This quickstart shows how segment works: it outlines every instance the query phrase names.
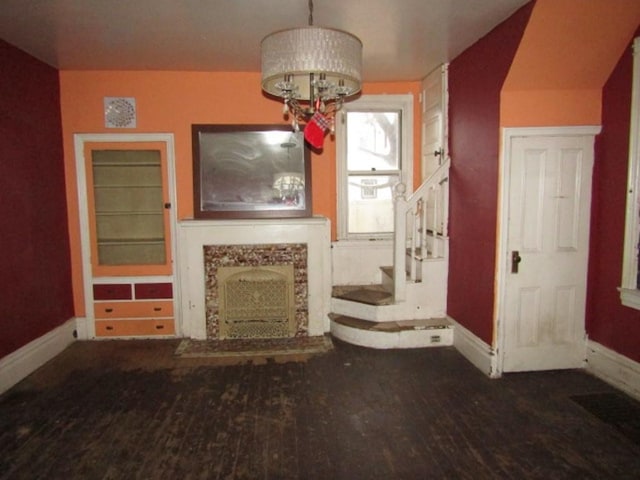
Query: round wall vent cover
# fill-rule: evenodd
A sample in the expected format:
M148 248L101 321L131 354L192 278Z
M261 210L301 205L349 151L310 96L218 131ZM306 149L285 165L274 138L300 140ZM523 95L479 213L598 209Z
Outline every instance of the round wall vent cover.
M136 109L135 98L131 97L104 97L105 128L136 128Z

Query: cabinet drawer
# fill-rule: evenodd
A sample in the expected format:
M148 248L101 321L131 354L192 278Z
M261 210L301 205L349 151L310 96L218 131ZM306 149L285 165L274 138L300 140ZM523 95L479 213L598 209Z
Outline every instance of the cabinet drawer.
M119 336L138 336L161 335L175 335L174 319L154 320L145 320L135 319L133 320L99 320L95 322L96 336L100 337Z
M172 283L144 283L142 284L135 284L135 295L136 299L149 299L172 298Z
M173 317L173 301L150 301L148 302L98 302L94 304L95 318L120 318L143 317Z
M93 295L95 300L123 300L132 299L132 290L130 284L93 284Z

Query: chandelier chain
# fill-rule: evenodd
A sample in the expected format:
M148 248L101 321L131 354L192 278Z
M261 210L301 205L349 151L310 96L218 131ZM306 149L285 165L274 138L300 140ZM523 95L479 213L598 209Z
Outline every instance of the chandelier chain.
M313 26L313 0L309 0L308 4L309 6L309 19L308 17L309 26Z

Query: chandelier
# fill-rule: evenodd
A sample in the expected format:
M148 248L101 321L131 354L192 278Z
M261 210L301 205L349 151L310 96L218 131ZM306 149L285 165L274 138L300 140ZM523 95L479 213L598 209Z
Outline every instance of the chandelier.
M320 128L333 131L336 113L342 106L345 98L357 94L361 88L362 43L357 37L344 31L313 26L313 1L309 0L309 26L274 32L263 39L261 44L262 64L262 89L269 94L284 99L284 114L291 117L294 130L299 130L299 123L317 123Z

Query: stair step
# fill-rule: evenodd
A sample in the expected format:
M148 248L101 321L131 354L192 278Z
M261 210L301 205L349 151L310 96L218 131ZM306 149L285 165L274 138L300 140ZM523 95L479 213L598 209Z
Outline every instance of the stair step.
M375 322L361 319L344 315L330 314L331 320L342 325L362 330L386 332L395 332L417 330L429 330L450 328L453 326L444 318L434 318L414 320L410 320L386 322Z
M394 267L392 266L384 266L380 267L380 269L387 278L392 279L393 279ZM409 272L406 272L406 273L405 277L407 281L411 281Z
M374 322L350 316L337 314L330 314L332 336L338 339L352 344L376 349L441 347L452 346L454 338L454 326L449 323L446 318L434 318L417 320Z
M434 253L432 251L424 249L417 247L412 255L411 248L406 248L406 255L415 259L422 262L436 260L441 260L444 258L444 254L440 254L439 256L434 256Z
M339 286L333 287L332 297L364 304L378 306L389 305L393 303L393 296L381 285L362 285L358 286Z
M420 247L416 247L412 252L411 248L406 248L406 255L412 257L417 260L423 260L429 258L431 253L425 249L424 250Z

